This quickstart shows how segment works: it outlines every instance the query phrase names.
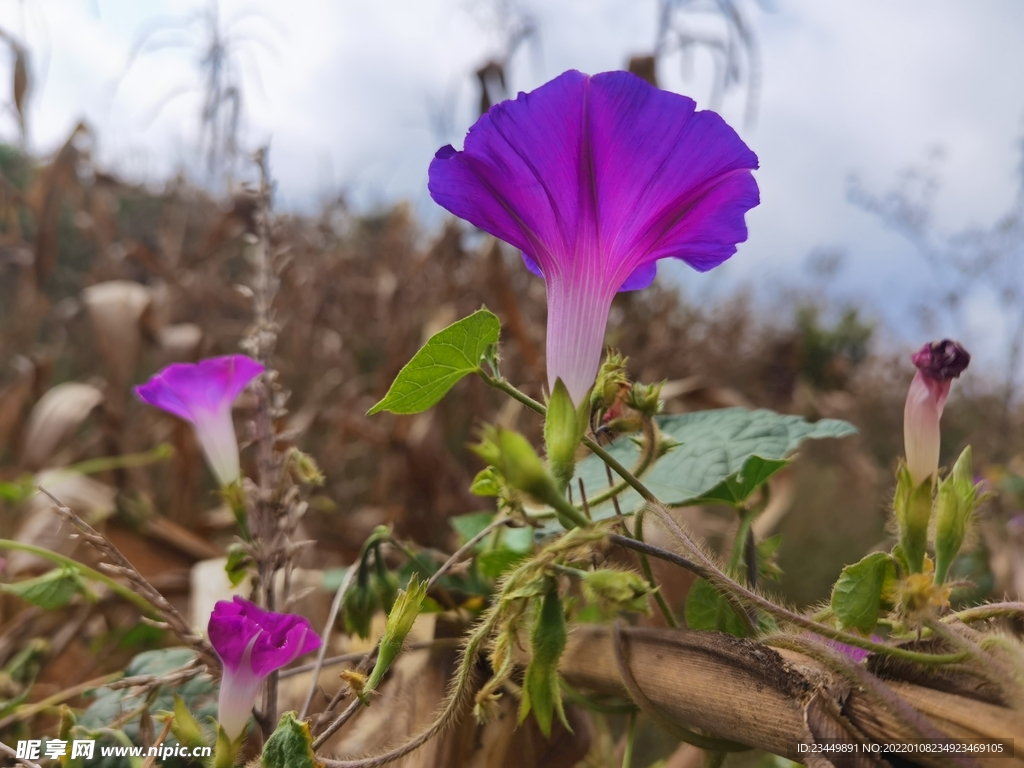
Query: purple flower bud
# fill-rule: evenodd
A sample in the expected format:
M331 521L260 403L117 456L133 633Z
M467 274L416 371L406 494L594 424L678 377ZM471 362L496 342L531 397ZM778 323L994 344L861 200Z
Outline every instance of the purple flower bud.
M934 479L938 471L940 440L939 422L950 390L952 379L958 377L968 367L970 356L960 343L950 340L943 340L924 345L911 359L918 370L911 384L905 406L904 425L907 466L915 485L919 485L930 477Z
M243 732L264 679L272 672L285 666L300 656L320 648L321 640L306 618L297 615L270 612L236 595L232 602L217 601L208 626L209 639L222 661L223 669L219 698L218 721L232 741Z
M222 487L230 485L241 477L238 447L231 412L234 400L264 368L260 363L241 354L207 359L195 364L180 363L168 366L143 385L136 387L135 392L142 401L171 413L192 423L209 464Z

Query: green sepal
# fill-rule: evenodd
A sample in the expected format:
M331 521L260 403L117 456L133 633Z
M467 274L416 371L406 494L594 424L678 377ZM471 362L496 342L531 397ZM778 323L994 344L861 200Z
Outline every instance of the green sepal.
M239 747L244 735L240 735L237 741L233 742L227 735L222 726L218 725L216 741L211 768L233 768Z
M908 567L911 573L919 573L923 571L928 539L928 532L933 506L933 482L931 476L916 486L906 465L901 464L897 472L897 485L893 505L899 532L899 541Z
M547 410L544 425L544 436L549 468L560 490L564 491L574 474L577 449L587 424L586 417L581 422L579 415L563 382L559 377L556 382L547 404ZM589 408L589 396L582 401Z
M482 309L436 333L426 343L399 372L384 398L368 411L369 416L385 410L398 414L414 414L428 409L440 401L455 384L467 375L481 371L481 363L487 355L493 354L492 347L498 342L500 335L500 320L486 308Z
M969 445L961 454L949 475L939 482L936 505L935 552L935 581L940 584L945 581L950 566L962 547L979 502L978 487L974 484L972 453Z
M265 744L261 758L262 768L323 768L323 763L317 760L312 748L312 737L308 723L297 719L297 713L293 711L283 713L275 730Z
M532 710L537 723L545 737L550 737L553 714L557 712L559 719L568 731L573 732L566 718L562 701L558 673L558 663L567 643L567 630L564 612L557 590L557 583L551 580L547 592L541 602L531 634L531 659L525 673L519 719L521 724Z
M891 604L897 582L898 573L896 559L887 552L875 552L866 556L857 563L845 567L834 585L831 600L831 608L844 629L855 629L866 635L875 630L880 612L884 606Z
M195 718L182 698L175 692L174 697L174 709L170 714L172 718L171 731L175 738L183 745L193 749L208 746L207 737L199 723Z

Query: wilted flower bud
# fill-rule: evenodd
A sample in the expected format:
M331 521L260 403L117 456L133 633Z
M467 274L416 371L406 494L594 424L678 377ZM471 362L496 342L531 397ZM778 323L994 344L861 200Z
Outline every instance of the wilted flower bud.
M970 356L960 343L950 340L943 340L924 345L911 359L918 370L914 377L906 400L904 420L905 444L907 464L914 484L920 484L929 478L935 479L937 475L940 444L939 422L949 393L952 379L958 377L968 366Z

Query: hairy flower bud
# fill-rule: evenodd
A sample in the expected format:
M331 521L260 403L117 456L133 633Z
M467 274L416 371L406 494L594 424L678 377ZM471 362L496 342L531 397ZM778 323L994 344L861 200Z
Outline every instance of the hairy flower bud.
M938 470L940 439L939 423L950 389L952 379L958 377L968 366L971 357L959 342L944 340L925 344L911 359L918 370L911 384L905 406L904 425L907 466L915 486L929 478L936 479Z

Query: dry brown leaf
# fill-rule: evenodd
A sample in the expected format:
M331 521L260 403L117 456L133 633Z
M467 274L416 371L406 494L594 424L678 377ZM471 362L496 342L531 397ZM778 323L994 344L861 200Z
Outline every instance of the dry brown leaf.
M26 429L23 458L23 465L30 470L42 469L52 462L54 452L62 440L77 428L104 399L104 393L93 385L77 382L67 382L53 387L42 396L32 409Z

